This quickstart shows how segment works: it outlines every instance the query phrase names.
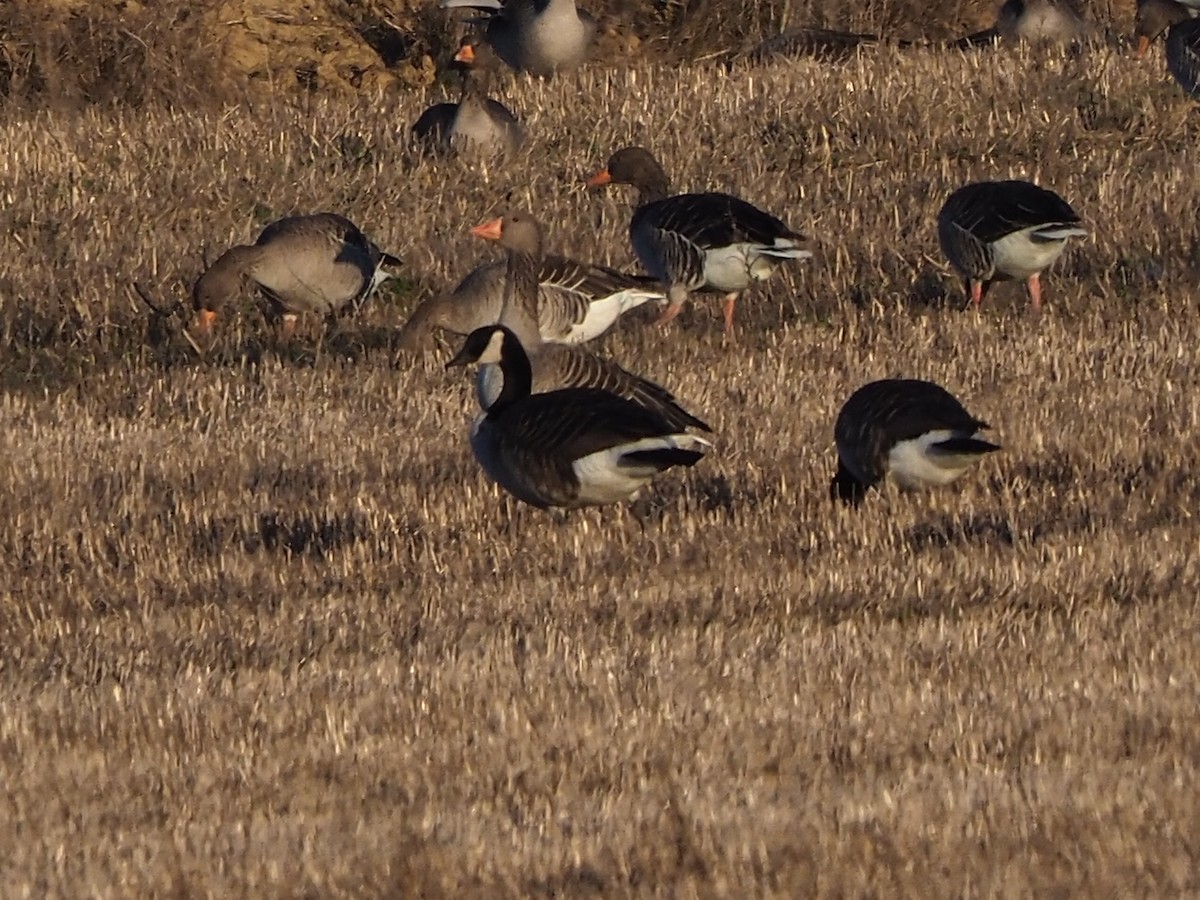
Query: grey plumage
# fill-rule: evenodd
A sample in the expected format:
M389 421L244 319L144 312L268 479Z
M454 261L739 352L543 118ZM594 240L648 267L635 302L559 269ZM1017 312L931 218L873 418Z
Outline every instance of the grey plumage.
M870 383L858 389L841 408L834 429L839 464L830 486L831 497L857 503L874 486L890 474L905 488L919 488L949 483L961 475L977 457L1001 448L977 436L989 425L973 416L947 390L932 382L910 379L888 379Z
M501 59L515 70L545 76L577 67L587 58L595 37L596 23L590 14L576 6L575 0L508 0L504 4L493 0L442 0L443 9L466 8L476 10L484 15L483 37Z
M662 471L677 465L693 466L712 445L698 437L678 431L658 413L599 388L566 388L544 393L532 393L532 364L514 333L502 325L492 325L472 332L446 368L477 362L500 366L503 371L503 388L472 426L471 447L485 472L513 496L536 507L575 507L612 503L628 498Z
M1041 296L1039 276L1063 251L1069 238L1088 234L1074 210L1058 194L1024 181L1010 180L980 182L967 185L953 192L942 207L937 222L939 243L948 260L964 279L973 302L979 304L993 281L1017 278L1026 280L1034 306L1040 306Z

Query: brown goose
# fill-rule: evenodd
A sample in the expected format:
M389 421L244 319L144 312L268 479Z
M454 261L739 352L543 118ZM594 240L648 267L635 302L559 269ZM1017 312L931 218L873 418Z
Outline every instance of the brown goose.
M487 17L483 36L501 59L515 70L545 76L575 68L585 61L595 37L596 23L591 14L577 8L574 0L442 0L443 9L467 8L479 11Z
M658 385L634 375L609 360L600 358L577 345L544 343L541 339L538 326L538 274L543 254L541 230L536 220L528 213L512 213L471 228L471 234L496 241L507 250L505 295L498 323L515 333L532 366L532 389L536 394L567 387L601 389L626 398L660 415L677 431L692 427L710 432L709 426L680 407L670 393ZM481 407L488 409L503 390L503 371L498 365L481 367L477 388Z
M731 330L736 299L756 281L766 280L783 261L811 258L811 252L800 247L805 238L775 217L734 196L715 192L671 195L669 179L657 159L643 147L626 147L611 155L606 167L589 180L590 187L624 183L636 187L639 197L629 225L630 242L641 263L651 275L669 285L668 306L657 323L666 323L678 314L691 291L710 289L725 292L724 318L727 331Z
M650 301L666 303L666 295L660 284L647 276L629 275L616 270L559 256L548 255L543 258L538 275L538 329L542 340L548 343L582 343L596 338L612 327L621 315ZM498 321L504 299L507 261L499 260L479 266L473 270L450 292L433 297L421 304L406 323L401 333L400 344L403 349L414 350L436 329L444 329L464 336L473 330Z
M870 488L889 476L904 489L919 489L944 485L960 477L979 457L1002 448L977 436L988 424L970 415L956 398L939 385L924 380L890 379L870 383L858 389L842 407L834 427L839 466L830 486L831 498L858 504Z
M515 333L501 325L490 325L472 332L447 368L478 362L502 369L502 388L472 426L470 442L480 466L499 485L520 500L540 508L557 507L572 508L618 502L633 497L638 490L662 472L674 466L694 466L712 446L708 441L680 430L667 417L616 394L598 388L572 387L534 394L531 362Z
M197 316L196 329L207 334L225 306L239 295L248 282L259 288L271 303L271 315L282 318L284 335L290 335L299 313L333 314L352 304L356 309L380 283L393 275L386 268L397 266L401 260L381 251L359 228L340 214L326 213L285 217L265 226L254 244L231 247L199 277L193 288L193 301Z
M1141 0L1138 5L1135 23L1135 35L1138 41L1135 57L1142 58L1154 40L1166 33L1166 57L1169 71L1186 92L1195 97L1200 97L1200 18L1200 0Z
M980 182L966 185L953 192L942 207L937 222L939 243L951 264L963 278L972 301L977 307L994 281L1011 279L1025 279L1034 308L1041 307L1040 273L1061 255L1069 239L1088 235L1075 211L1057 194L1022 180Z
M425 110L411 128L412 137L422 146L436 153L449 154L459 150L502 153L515 151L524 139L523 129L514 114L500 102L486 96L494 67L491 62L495 57L487 47L481 47L477 38L468 37L462 41L453 61L464 68L462 95L457 103L446 102L433 105Z

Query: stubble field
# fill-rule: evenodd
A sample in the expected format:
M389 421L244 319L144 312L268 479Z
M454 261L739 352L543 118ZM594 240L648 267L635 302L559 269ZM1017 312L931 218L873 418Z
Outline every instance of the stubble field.
M403 131L438 91L384 107L346 101L185 111L119 109L16 113L0 126L0 816L6 848L0 870L5 896L848 897L1193 896L1200 891L1198 545L1198 246L1197 113L1155 65L1098 47L1073 56L1012 50L976 55L880 49L840 65L594 69L548 83L506 82L500 95L527 120L531 146L507 166L417 162L406 156ZM399 351L396 332L415 304L491 253L465 229L515 202L540 214L553 250L630 268L627 194L587 194L580 184L619 145L649 144L682 189L730 189L812 236L815 259L743 300L734 337L722 337L718 303L698 298L672 328L647 330L635 315L602 343L603 352L667 386L716 429L716 450L694 470L664 476L635 506L553 515L510 504L483 478L464 440L474 401L467 378L443 372L451 340L415 358ZM249 299L204 359L181 336L182 318L152 316L130 288L140 281L168 308L210 258L279 215L328 209L345 213L406 262L405 281L382 292L361 317L277 348ZM888 375L932 378L959 395L1005 447L951 489L927 495L876 494L857 512L829 504L833 416L854 387ZM1023 176L1063 193L1092 230L1047 276L1045 313L1032 316L1020 286L998 286L974 314L938 253L933 218L946 194L965 180Z

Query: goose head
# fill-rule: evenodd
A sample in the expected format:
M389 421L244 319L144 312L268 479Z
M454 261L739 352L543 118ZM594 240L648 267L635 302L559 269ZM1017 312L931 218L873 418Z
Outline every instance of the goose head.
M540 259L542 255L542 231L539 223L531 214L524 212L511 212L505 215L480 224L470 229L471 234L484 239L495 241L502 247L511 251L528 255Z
M474 330L468 335L459 351L445 366L447 370L477 363L481 365L500 364L520 351L519 341L509 329L500 325L489 325Z
M624 184L634 186L646 197L665 197L670 191L669 179L661 165L651 152L643 147L629 146L618 150L611 155L605 166L587 181L589 187L597 188L612 184Z

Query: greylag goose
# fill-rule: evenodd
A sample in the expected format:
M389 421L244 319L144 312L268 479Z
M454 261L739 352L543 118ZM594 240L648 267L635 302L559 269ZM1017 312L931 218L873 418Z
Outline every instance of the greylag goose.
M814 27L801 27L766 39L755 46L744 55L751 61L757 63L767 63L775 59L800 58L810 58L828 62L841 62L852 58L860 49L885 42L883 38L872 34L845 32ZM886 41L901 49L907 49L913 46L913 41Z
M465 38L460 46L453 60L464 68L461 98L457 103L438 103L426 109L411 128L412 135L422 146L439 153L448 154L460 149L484 152L513 152L523 141L523 130L515 115L500 102L486 96L487 88L493 69L489 59L494 57L490 50L479 47L477 39Z
M507 4L500 0L442 0L443 9L468 8L482 12L486 17L483 36L501 59L515 70L545 76L577 67L586 59L595 36L596 24L591 14L577 8L575 0L508 0Z
M1137 58L1143 57L1152 42L1165 32L1167 36L1166 45L1166 56L1169 71L1186 92L1193 96L1200 96L1200 18L1200 0L1141 0L1138 5L1134 32L1138 42L1135 54Z
M651 410L668 422L674 430L681 431L689 427L710 431L709 426L680 407L670 393L658 385L628 372L610 360L603 359L574 344L550 344L542 341L538 326L538 274L543 256L541 230L536 220L528 213L512 213L472 228L471 233L482 238L499 242L507 251L505 292L499 322L516 335L532 366L532 389L536 394L567 387L601 389L621 396ZM488 409L503 390L503 371L499 366L481 366L477 384L481 407Z
M542 340L548 343L583 343L604 334L626 312L651 301L666 303L666 295L659 283L647 276L630 275L610 268L553 255L543 257L538 276L538 329ZM420 305L402 329L400 346L413 351L435 329L444 329L464 336L477 328L498 321L504 298L507 261L497 260L474 268L452 291L431 298Z
M956 42L957 49L968 49L993 43L997 40L1049 43L1069 43L1083 40L1091 35L1092 29L1075 4L1061 0L1007 0L1000 6L994 27L967 36Z
M253 245L238 245L227 250L199 278L193 287L193 301L197 316L197 330L207 334L223 308L239 294L247 282L257 286L269 300L273 317L282 317L284 336L290 335L299 313L333 314L352 304L356 309L380 283L393 275L387 268L398 266L401 260L381 251L358 227L340 214L326 213L290 216L266 225Z
M999 450L999 446L977 437L980 431L990 426L967 413L962 404L941 386L924 380L891 379L872 382L856 390L843 406L834 425L838 465L830 486L830 497L857 504L870 488L889 476L904 489L919 489L945 485L958 478L981 456Z
M805 238L779 219L732 195L714 192L671 195L669 179L657 159L643 147L626 147L612 154L605 168L590 179L588 185L629 184L638 190L638 200L629 225L630 244L649 274L669 285L668 304L656 324L668 322L679 313L690 292L704 288L725 292L724 316L726 331L731 330L736 299L755 281L766 280L783 261L811 258L811 252L800 247Z
M640 488L671 466L694 466L712 446L705 439L683 432L658 413L608 391L595 388L566 388L544 393L531 394L533 379L531 364L516 335L502 325L490 325L472 332L446 369L477 362L501 367L503 388L472 426L470 440L473 452L487 475L517 499L539 508L554 507L572 508L613 503L632 498Z
M971 183L953 192L942 207L937 222L939 243L948 260L965 281L971 300L978 307L994 280L1025 279L1034 308L1041 307L1040 273L1061 255L1069 238L1087 236L1078 215L1058 194L1025 181L1009 180Z

